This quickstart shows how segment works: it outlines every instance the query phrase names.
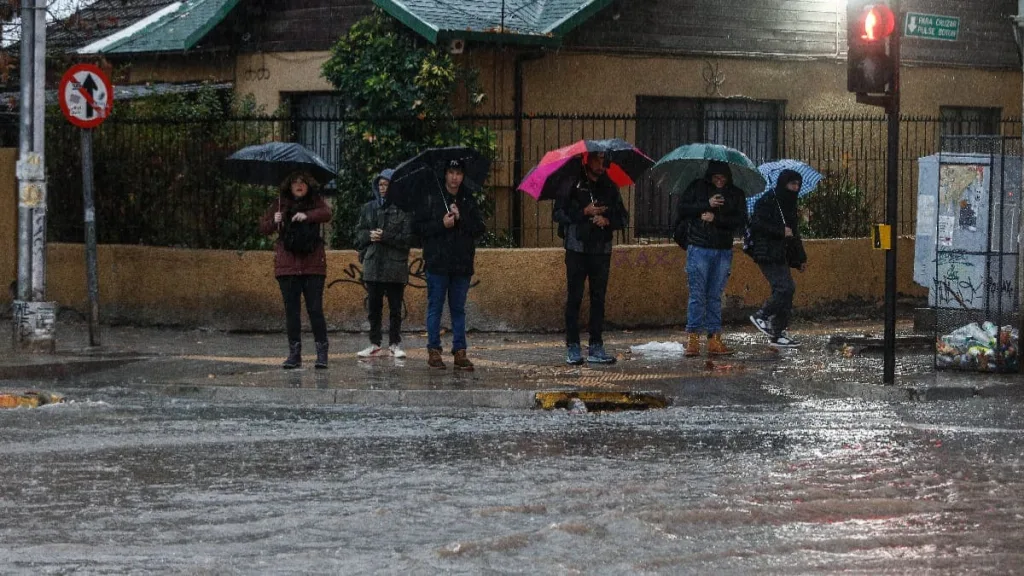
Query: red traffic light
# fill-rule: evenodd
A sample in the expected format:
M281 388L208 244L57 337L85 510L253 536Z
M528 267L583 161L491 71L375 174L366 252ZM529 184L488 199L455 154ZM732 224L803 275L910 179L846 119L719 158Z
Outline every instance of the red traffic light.
M861 39L865 41L871 42L885 39L893 33L895 29L895 17L893 11L886 5L880 4L866 5L862 10L859 17L857 31Z

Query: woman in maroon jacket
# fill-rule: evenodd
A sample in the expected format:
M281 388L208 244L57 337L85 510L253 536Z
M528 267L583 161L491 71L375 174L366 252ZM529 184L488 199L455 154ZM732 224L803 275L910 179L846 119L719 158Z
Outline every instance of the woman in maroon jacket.
M320 234L321 225L330 222L332 215L331 210L320 195L310 189L318 184L307 172L295 172L282 183L279 197L268 209L260 221L260 232L267 235L279 234L275 244L275 275L279 283L285 307L289 354L282 366L285 370L301 367L301 301L304 296L316 347L316 368L327 368L328 352L327 328L322 306L326 275L326 257L324 243Z

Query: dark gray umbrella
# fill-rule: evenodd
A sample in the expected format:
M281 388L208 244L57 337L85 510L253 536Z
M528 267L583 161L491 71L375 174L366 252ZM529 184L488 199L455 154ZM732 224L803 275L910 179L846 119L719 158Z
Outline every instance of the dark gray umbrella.
M445 168L450 161L456 160L464 164L464 184L470 189L479 189L487 179L491 161L472 148L458 146L427 149L402 163L396 168L389 185L388 197L391 202L404 209L411 210L421 202L425 194L436 193L443 194L443 183Z
M318 155L297 143L270 142L265 144L249 146L238 151L227 158L225 165L226 174L233 179L249 184L271 186L279 186L288 176L297 171L308 171L321 187L337 177L336 172Z

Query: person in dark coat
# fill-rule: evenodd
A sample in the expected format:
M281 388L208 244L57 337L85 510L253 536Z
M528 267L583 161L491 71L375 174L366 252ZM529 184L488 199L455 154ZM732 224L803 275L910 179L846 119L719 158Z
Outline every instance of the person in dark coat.
M778 347L797 347L801 344L786 333L792 310L795 285L790 269L795 268L803 273L807 268L807 257L798 230L798 212L797 201L802 182L800 174L790 169L780 173L776 187L759 198L755 205L749 226L749 254L758 266L771 287L771 295L760 309L749 319L758 329L768 336L772 345Z
M612 364L616 359L605 351L603 340L603 327L607 286L609 278L614 231L624 229L628 224L629 215L625 208L618 188L606 174L607 165L604 153L584 154L579 178L566 194L560 194L555 200L552 218L557 223L564 242L567 285L567 296L565 308L566 343L566 362L571 365L583 364L580 340L579 316L583 298L585 282L589 282L590 306L588 353L586 359L589 363Z
M372 186L373 198L362 207L358 221L356 246L359 251L362 268L362 277L368 293L369 346L356 355L365 358L381 356L389 352L394 358L405 358L406 354L400 346L404 290L409 278L408 260L412 238L412 216L389 201L387 193L393 170L387 169L375 178ZM390 313L389 336L389 346L387 350L382 349L382 321L383 301L386 296Z
M465 306L474 269L476 241L486 232L486 226L476 201L471 192L464 184L464 163L455 159L447 165L441 190L433 189L424 191L425 200L417 213L413 231L422 239L424 264L427 276L427 298L428 366L444 370L440 333L441 314L447 299L452 325L453 341L452 345L453 361L456 369L473 370L474 366L467 357L466 324Z
M710 161L704 177L691 183L679 198L674 226L688 226L686 269L689 291L687 314L688 342L685 351L686 356L700 355L700 335L707 334L707 352L709 356L734 354L721 339L722 322L721 307L722 296L731 270L734 236L746 226L746 205L744 192L733 185L731 171L725 162Z
M315 342L316 352L315 368L328 368L328 343L326 322L323 310L323 297L327 267L325 248L320 231L322 225L330 222L333 213L320 195L311 189L318 185L310 174L300 171L292 174L281 185L279 198L273 202L261 219L259 227L261 233L266 235L279 234L274 246L274 270L284 301L289 354L282 366L285 370L301 367L301 304L304 297Z

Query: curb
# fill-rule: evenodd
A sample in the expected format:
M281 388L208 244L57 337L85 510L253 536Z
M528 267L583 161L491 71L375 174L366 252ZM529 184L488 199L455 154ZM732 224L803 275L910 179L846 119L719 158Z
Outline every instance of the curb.
M78 357L41 363L0 365L0 380L62 379L100 371L118 368L122 366L147 359L147 357L138 356L119 358L105 358L95 359Z
M155 388L162 393L170 396L222 401L241 402L259 401L284 404L305 405L354 405L377 406L532 409L536 406L536 391L516 390L386 390L247 388L219 386L169 385Z

